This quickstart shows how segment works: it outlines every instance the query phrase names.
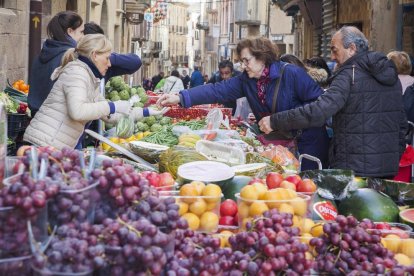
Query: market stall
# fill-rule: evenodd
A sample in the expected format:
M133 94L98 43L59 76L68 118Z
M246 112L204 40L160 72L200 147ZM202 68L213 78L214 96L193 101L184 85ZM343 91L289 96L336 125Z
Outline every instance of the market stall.
M228 110L219 106L200 106L188 110L175 108L162 117L151 116L135 123L126 118L113 126L106 126L104 136L88 131L97 141L97 147L81 150L26 147L19 150L19 155L3 158L3 179L0 195L0 275L97 275L197 275L360 275L371 274L414 275L414 235L411 228L414 224L412 204L413 184L400 182L357 178L352 171L318 169L314 171L300 172L300 164L305 155L298 158L285 147L272 145L263 146L256 139L254 134L229 115ZM106 87L108 99L132 99L135 106L145 106L157 96L137 88L130 88L121 79L113 79Z

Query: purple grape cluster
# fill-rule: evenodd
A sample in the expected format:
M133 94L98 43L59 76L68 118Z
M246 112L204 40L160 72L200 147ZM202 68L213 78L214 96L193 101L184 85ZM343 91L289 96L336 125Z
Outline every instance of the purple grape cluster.
M108 275L136 275L148 272L152 275L161 275L164 267L167 263L168 257L172 257L174 250L174 232L169 234L163 233L160 229L145 218L139 218L138 220L125 222L120 219L114 220L108 218L103 221L104 228L100 234L101 240L106 246L106 257L109 264L105 272Z
M79 173L75 171L72 171L68 173L70 177L66 183L66 185L62 185L59 194L51 200L48 205L49 217L49 221L51 225L61 225L69 223L73 223L78 224L86 221L93 222L94 210L96 203L100 201L100 193L96 190L97 183L92 184Z
M323 273L327 273L333 275L360 275L359 272L363 271L369 274L382 274L396 266L396 261L394 258L394 253L383 247L381 243L381 232L372 228L376 228L370 220L365 219L360 223L352 216L347 217L339 215L334 222L324 223L323 228L324 234L317 238L313 238L310 242L317 254L316 259L316 271Z
M42 275L52 274L57 272L68 273L75 273L92 272L93 270L102 268L106 266L105 253L105 249L103 245L98 243L98 237L103 229L103 227L99 225L92 225L88 223L83 223L77 226L63 225L58 228L48 247L44 253L37 252L33 255L32 264L35 269L41 271Z
M27 275L31 275L31 267L30 263L31 259L30 255L27 256L10 258L6 259L2 259L1 263L0 264L0 275L15 276Z
M96 169L91 172L92 178L99 183L97 189L101 193L102 199L96 209L95 222L100 224L106 217L114 218L120 213L124 212L130 207L141 200L151 195L158 196L157 191L151 187L146 179L140 176L140 174L134 170L133 166L127 164L123 164L121 160L117 159L112 160L104 160L102 163L102 169Z
M31 221L34 227L33 231L37 238L46 230L46 218L43 218L44 222L36 223L45 210L47 200L56 196L59 190L59 186L51 178L47 177L41 180L36 181L30 176L28 172L24 172L23 174L14 176L10 181L10 186L3 187L0 191L0 219L3 223L0 223L0 256L14 255L14 253L23 254L28 253L28 241L27 220Z

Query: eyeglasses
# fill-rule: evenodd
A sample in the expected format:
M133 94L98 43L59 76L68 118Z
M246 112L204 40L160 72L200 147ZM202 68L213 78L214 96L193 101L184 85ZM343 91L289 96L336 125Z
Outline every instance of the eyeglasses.
M243 65L248 66L249 65L249 61L255 56L252 56L248 58L242 58L241 60L242 64L245 64Z

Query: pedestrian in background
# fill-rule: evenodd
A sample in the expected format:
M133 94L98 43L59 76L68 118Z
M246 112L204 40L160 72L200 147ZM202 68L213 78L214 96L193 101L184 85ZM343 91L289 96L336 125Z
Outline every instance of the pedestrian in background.
M152 85L151 90L154 91L155 91L158 84L164 77L164 72L160 71L158 75L154 76L151 80Z
M52 18L47 26L47 33L49 38L44 42L40 53L33 61L30 77L30 92L28 95L28 104L33 118L50 92L54 82L50 79L53 72L60 64L64 53L69 49L75 47L77 43L83 36L84 26L82 18L76 13L72 11L64 11L58 13Z
M186 108L199 104L224 103L246 97L257 121L276 112L292 109L298 106L306 105L315 100L323 93L322 89L312 80L305 70L280 61L277 46L268 39L262 37L250 39L245 39L239 42L236 48L237 54L242 63L244 71L241 75L214 84L210 84L181 91L179 95L168 94L160 97L158 104L165 106L179 103ZM326 168L329 141L326 131L322 125L314 128L297 128L293 131L266 136L263 142L271 143L283 135L292 140L296 138L299 153L307 153L320 159ZM316 162L305 162L301 165L303 170L318 168Z
M191 88L199 86L204 84L204 79L200 71L198 66L194 66L194 70L192 74L191 73L190 86Z
M277 130L287 130L323 126L328 118L333 116L333 129L334 135L332 140L330 162L332 168L341 169L352 169L357 176L389 178L397 174L399 167L399 160L405 149L405 136L407 129L407 123L402 101L401 85L394 64L382 53L368 51L368 42L363 33L355 27L344 26L333 35L331 42L331 57L337 64L331 83L327 91L320 96L318 100L292 110L288 110L264 117L259 123L262 130L267 133Z
M166 78L165 83L162 89L162 92L165 93L180 93L178 92L184 89L184 87L183 83L179 76L179 72L177 70L173 70L168 78Z
M186 70L184 70L182 71L182 75L181 79L183 83L184 89L188 89L189 87L190 80L190 76L188 75Z
M388 59L392 60L394 63L396 67L398 75L398 77L401 83L402 87L402 94L404 94L406 90L406 88L414 83L414 77L410 76L410 75L412 68L411 61L409 56L406 52L402 51L392 51L387 54Z

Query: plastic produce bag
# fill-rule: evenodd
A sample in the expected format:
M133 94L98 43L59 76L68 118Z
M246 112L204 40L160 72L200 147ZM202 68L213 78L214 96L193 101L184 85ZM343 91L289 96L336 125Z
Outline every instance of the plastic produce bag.
M270 159L275 163L288 168L288 169L295 170L297 171L299 167L299 162L297 159L287 148L280 145L278 145L273 147L262 152L261 155Z
M126 116L123 116L118 122L116 126L116 136L120 138L127 138L134 134L134 130L135 126L133 119L130 118Z
M216 142L201 140L196 143L196 151L206 156L209 160L214 161L222 162L233 165L240 164L245 164L246 161L244 152L240 148L224 145Z
M235 118L239 118L244 121L248 121L249 115L252 112L249 104L246 97L241 98L237 99L236 103L237 105L236 110L234 116Z

